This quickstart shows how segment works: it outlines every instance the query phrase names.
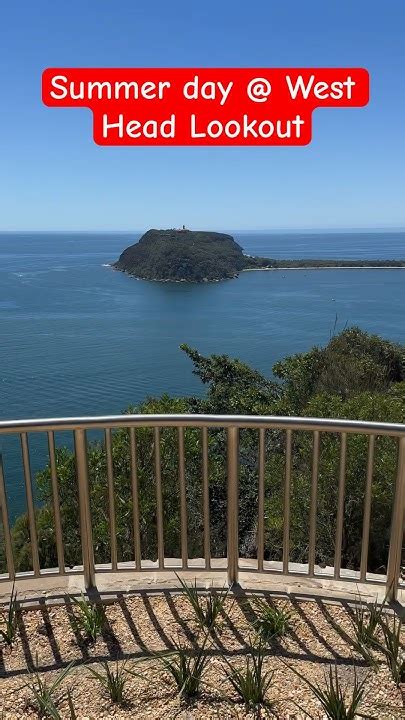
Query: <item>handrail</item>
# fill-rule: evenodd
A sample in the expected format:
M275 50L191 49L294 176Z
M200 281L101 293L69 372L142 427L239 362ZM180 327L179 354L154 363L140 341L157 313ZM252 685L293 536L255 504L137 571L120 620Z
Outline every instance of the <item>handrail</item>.
M212 571L218 558L212 558L210 544L211 531L209 429L222 428L221 447L228 458L223 473L226 490L224 525L226 529L226 564L229 584L237 583L242 568L239 555L239 480L242 450L242 435L239 431L245 429L257 430L257 506L251 508L252 520L257 518L256 557L258 573L281 572L285 575L292 575L290 548L291 512L294 483L293 435L295 431L306 431L312 434L312 455L309 506L309 522L307 564L307 577L320 577L317 565L317 530L321 459L321 433L338 434L340 449L336 474L337 502L333 570L332 579L344 581L342 562L342 545L344 534L348 435L363 435L369 437L365 460L363 513L357 579L362 583L368 581L368 555L370 536L374 463L378 436L387 436L395 439L398 452L395 483L393 508L389 510L390 518L389 554L384 580L388 597L394 599L397 595L400 575L405 503L405 424L327 418L196 414L125 414L108 416L7 420L0 420L0 436L16 435L20 438L23 485L25 492L29 539L33 577L39 577L50 569L40 567L40 548L30 457L29 434L48 434L49 462L57 558L57 566L52 573L61 575L71 571L65 566L62 513L54 432L73 431L82 564L85 588L95 587L98 568L95 564L91 486L89 469L87 430L103 431L106 468L104 480L107 500L106 515L109 531L111 572L117 572L121 569L117 549L117 500L114 489L113 430L121 428L128 430L128 481L132 502L133 570L138 571L146 570L141 551L141 525L143 520L140 498L137 428L154 428L150 435L152 464L148 481L154 485L157 550L157 571L166 570L164 519L164 485L165 479L164 456L161 446L164 428L177 428L177 447L180 536L180 568L189 569L186 443L184 428L193 428L200 431L199 449L201 466L203 568ZM282 487L282 552L279 570L271 570L265 555L265 482L267 462L271 463L271 449L266 459L266 430L283 431L284 435L278 451L284 455ZM19 572L14 561L7 505L6 481L0 453L0 516L3 528L4 554L8 575L1 578L12 580L27 574Z
M300 430L316 430L320 432L336 432L361 433L373 435L387 435L397 437L405 437L405 424L326 418L283 416L227 415L192 414L124 414L122 415L31 419L13 420L0 420L0 434L36 432L41 431L46 432L82 429L91 430L115 428L127 428L132 426L153 427L222 427L283 429Z

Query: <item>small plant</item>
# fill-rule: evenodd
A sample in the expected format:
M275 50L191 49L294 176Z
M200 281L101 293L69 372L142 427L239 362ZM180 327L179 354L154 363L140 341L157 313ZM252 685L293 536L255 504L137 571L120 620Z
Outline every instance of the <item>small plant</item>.
M290 625L291 613L277 607L271 605L262 598L255 597L250 601L257 616L253 623L253 627L261 639L265 642L284 636L288 633Z
M337 666L335 665L334 669L330 666L328 675L325 672L325 685L321 686L313 683L300 673L293 668L289 666L310 688L320 703L325 713L325 716L330 720L354 720L361 715L359 709L364 697L367 675L360 683L358 679L355 667L353 668L354 674L354 683L351 692L348 691L348 687L342 685L337 672ZM300 710L305 711L308 715L308 711L299 705ZM367 715L368 719L373 716Z
M88 668L91 673L107 692L111 702L120 705L124 704L125 698L125 689L130 675L138 677L142 675L127 667L127 662L122 662L121 666L117 660L115 670L110 668L107 662L102 663L102 671L98 671L91 667Z
M356 652L361 655L367 664L375 670L377 670L380 664L373 654L373 650L378 649L378 642L377 638L378 626L382 618L383 604L379 609L376 602L371 609L362 604L356 608L354 617L350 617L354 632L351 636L346 632L345 628L331 616L329 618L330 623L335 630L346 642L350 643Z
M80 599L73 597L71 598L79 611L77 616L75 616L75 621L82 631L94 642L95 642L99 634L101 633L105 623L105 612L104 607L100 604L96 604L88 602L82 592Z
M375 648L378 641L377 636L381 622L386 600L379 606L377 600L370 606L365 605L360 599L360 603L355 608L354 617L350 617L353 626L356 640L359 645L368 648Z
M179 696L186 700L194 698L200 691L203 676L210 658L204 652L209 633L207 632L201 645L196 653L192 654L189 649L178 643L174 642L176 651L168 656L157 656L167 671L173 678L176 684Z
M218 629L218 620L222 612L229 590L230 589L226 588L219 592L213 592L211 589L208 594L202 595L198 593L196 581L190 586L181 578L175 573L182 587L182 592L189 602L194 612L197 623L201 629L211 632Z
M245 667L241 670L234 667L227 660L228 669L225 674L238 695L245 704L246 710L252 710L258 713L261 708L266 708L270 711L274 704L266 698L266 694L273 680L274 671L269 671L265 672L263 667L265 656L263 646L260 641L257 646L246 659Z
M50 718L53 720L60 720L60 715L57 709L57 704L63 698L55 699L55 693L63 681L70 672L74 663L72 661L54 680L51 684L41 678L41 674L37 671L30 673L32 679L23 687L28 687L33 696L36 709L41 717Z
M401 640L402 621L394 616L392 627L389 623L388 619L380 618L380 626L383 633L384 641L378 644L378 648L382 651L386 658L393 679L397 686L405 681L405 655L403 646Z
M0 636L5 643L10 647L13 645L17 634L18 626L18 609L17 592L15 592L13 583L10 599L8 610L6 615L2 622L3 625L5 625L5 629L0 629Z

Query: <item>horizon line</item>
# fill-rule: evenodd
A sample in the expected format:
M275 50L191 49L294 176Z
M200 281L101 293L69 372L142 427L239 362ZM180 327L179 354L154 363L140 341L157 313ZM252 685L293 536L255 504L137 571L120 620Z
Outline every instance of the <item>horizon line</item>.
M309 227L291 227L255 228L244 228L227 230L223 229L215 232L252 233L256 233L260 234L264 233L315 232L382 232L386 231L397 232L405 232L405 225L403 226L369 226ZM53 228L48 229L44 228L30 229L25 228L3 229L0 228L0 234L13 233L29 233L33 234L38 233L75 233L79 234L92 233L102 233L106 234L117 233L141 233L146 231L142 229L121 229L113 228L107 229L89 228L85 229ZM153 229L165 229L167 228L155 228ZM192 230L191 227L186 229Z

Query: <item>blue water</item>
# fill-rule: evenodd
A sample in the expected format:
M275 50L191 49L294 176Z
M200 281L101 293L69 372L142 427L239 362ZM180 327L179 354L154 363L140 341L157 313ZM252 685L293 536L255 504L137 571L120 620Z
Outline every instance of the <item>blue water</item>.
M150 395L200 393L203 389L178 345L184 341L205 353L226 353L241 358L269 376L275 360L329 340L337 316L338 329L349 323L404 343L405 270L315 270L242 273L238 279L199 285L148 282L134 279L105 266L118 257L122 249L138 239L139 234L117 233L78 234L0 233L0 418L14 418L117 413ZM405 258L405 232L301 233L234 234L246 253L272 257ZM6 452L3 448L11 514L22 506L21 477L16 449ZM43 450L33 452L33 470L42 463Z

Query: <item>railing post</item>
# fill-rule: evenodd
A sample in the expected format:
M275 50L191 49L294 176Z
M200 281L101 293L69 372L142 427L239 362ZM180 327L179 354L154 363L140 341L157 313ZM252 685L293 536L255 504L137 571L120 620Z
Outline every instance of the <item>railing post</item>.
M93 545L90 505L88 470L86 431L82 429L76 429L74 432L74 441L79 500L80 527L82 550L84 574L84 582L86 590L88 590L95 587L95 569Z
M392 514L390 542L387 575L386 593L389 600L395 600L397 596L398 583L400 572L402 546L404 529L405 489L405 437L401 437L399 441L397 475L394 502Z
M228 583L230 587L238 583L239 548L238 533L238 497L239 475L239 431L237 427L228 427L227 450L227 561Z
M2 455L0 452L0 506L3 528L4 541L8 575L10 580L15 580L15 571L12 546L9 522L8 508L3 469Z

